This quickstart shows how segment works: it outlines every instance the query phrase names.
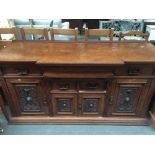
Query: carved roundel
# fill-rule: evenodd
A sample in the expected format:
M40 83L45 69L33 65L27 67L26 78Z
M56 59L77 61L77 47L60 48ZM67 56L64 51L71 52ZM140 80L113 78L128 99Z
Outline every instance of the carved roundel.
M40 111L40 108L37 98L36 86L16 86L19 96L20 100L20 103L22 111L27 112L31 112L31 111L35 112L36 110L36 112Z
M97 112L97 108L99 101L99 99L85 99L84 102L84 112Z
M58 99L58 111L61 112L71 112L71 99Z

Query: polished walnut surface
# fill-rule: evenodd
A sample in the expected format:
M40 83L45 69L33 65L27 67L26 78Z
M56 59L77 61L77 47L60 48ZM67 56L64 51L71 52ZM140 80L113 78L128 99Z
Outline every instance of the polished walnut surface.
M155 63L155 48L152 44L148 43L140 42L103 42L105 43L99 42L32 42L27 41L23 42L14 42L3 49L0 50L0 61L3 62L11 62L20 61L18 62L26 61L30 61L43 64L73 64L77 65L86 64L91 64L95 65L99 64L103 65L114 64L135 63L133 62L139 63L143 62L148 63Z

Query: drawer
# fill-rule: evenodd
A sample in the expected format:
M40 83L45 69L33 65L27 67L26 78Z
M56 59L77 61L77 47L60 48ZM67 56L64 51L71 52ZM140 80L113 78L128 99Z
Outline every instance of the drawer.
M83 80L85 81L80 81L79 85L79 89L82 90L95 91L100 90L98 91L102 90L105 90L106 88L106 81L102 80Z
M4 67L3 67L2 71L4 75L15 75L19 76L30 75L41 75L41 70L38 70L40 69L34 66L6 66Z
M70 91L75 90L77 89L76 82L75 80L67 80L69 79L65 80L61 79L63 80L55 80L54 79L52 88L53 90L64 91L69 91L72 90Z
M153 72L153 67L151 66L145 66L131 65L132 66L120 67L117 69L115 71L116 76L147 76L155 74Z

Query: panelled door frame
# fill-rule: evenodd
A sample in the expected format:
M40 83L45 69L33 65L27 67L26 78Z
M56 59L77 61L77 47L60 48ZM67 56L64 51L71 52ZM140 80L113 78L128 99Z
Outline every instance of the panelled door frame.
M68 93L62 92L57 93L59 92L55 93L51 93L52 103L51 102L53 109L53 115L56 116L76 116L77 114L77 92L71 92L73 93L69 92L71 93L67 92Z
M43 103L41 91L42 88L41 87L42 78L40 77L21 77L17 78L11 77L10 78L6 78L7 85L11 95L12 101L15 107L14 107L17 116L24 115L43 115L45 114L43 110L44 105L41 103ZM28 105L30 110L28 110L28 108L26 110L22 109L24 108L23 104L28 107ZM19 89L16 88L18 87ZM20 90L20 95L19 93ZM33 104L34 102L34 106Z
M126 78L118 79L113 80L111 89L113 89L111 93L112 100L114 100L110 103L108 100L108 112L107 110L108 115L119 116L137 116L144 115L142 108L142 104L143 106L146 100L146 97L150 87L149 87L151 83L149 79L142 79L144 78L138 79L134 78L130 79ZM125 103L127 107L129 103L130 108L128 107L129 111L127 111L127 110L123 112L123 108L122 106L122 111L116 111L116 109L119 105L120 104L123 103L125 108ZM121 92L121 88L123 91L123 87L125 91L126 87L127 88L126 92ZM128 94L127 91L130 91L129 94L132 93L131 96L125 94ZM132 105L130 104L134 104L130 101L132 101L136 104ZM134 96L135 94L136 92L136 96ZM125 99L123 98L124 96L125 98ZM132 110L130 109L132 107Z
M102 116L104 115L105 105L105 95L104 93L100 93L90 92L86 91L88 92L79 92L79 97L78 110L78 114L81 116Z

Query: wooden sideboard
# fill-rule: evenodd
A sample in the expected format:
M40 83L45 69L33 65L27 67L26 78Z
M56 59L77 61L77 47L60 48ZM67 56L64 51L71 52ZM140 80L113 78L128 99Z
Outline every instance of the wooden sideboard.
M155 83L155 48L151 43L133 42L53 42L33 41L17 42L15 41L0 50L0 92L3 102L1 102L3 112L7 118L9 123L18 124L87 124L113 124L136 125L145 125L149 124L148 114L151 100L154 93Z

